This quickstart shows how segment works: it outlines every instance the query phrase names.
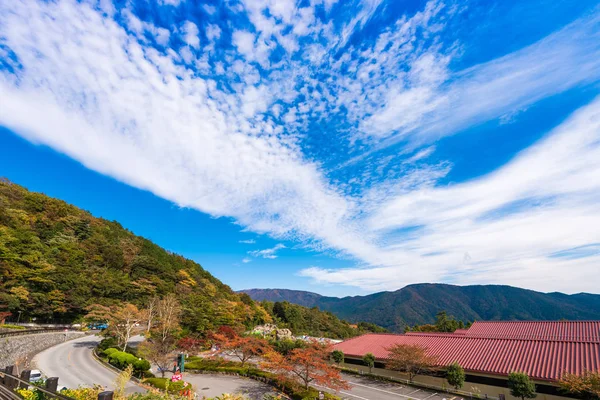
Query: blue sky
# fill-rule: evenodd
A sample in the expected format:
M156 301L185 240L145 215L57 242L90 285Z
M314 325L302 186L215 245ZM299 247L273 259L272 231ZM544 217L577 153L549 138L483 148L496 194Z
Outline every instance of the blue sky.
M600 277L600 72L600 9L595 1L405 1L265 0L204 2L176 0L99 1L14 1L0 6L0 174L31 189L59 197L106 218L111 219L173 251L194 259L233 288L284 287L335 295L351 295L397 289L411 283L507 284L545 291L594 292Z

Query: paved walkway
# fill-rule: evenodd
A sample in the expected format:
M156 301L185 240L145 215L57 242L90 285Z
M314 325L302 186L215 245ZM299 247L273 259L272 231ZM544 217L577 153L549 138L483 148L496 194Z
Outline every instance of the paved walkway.
M235 394L244 394L249 400L262 400L265 394L270 393L274 394L278 393L270 385L248 378L230 375L214 374L197 374L188 372L184 372L183 377L184 381L190 382L201 400L204 397L208 398L218 396L224 393ZM172 374L171 372L166 372L165 377L170 378ZM156 377L161 377L160 373L155 373Z

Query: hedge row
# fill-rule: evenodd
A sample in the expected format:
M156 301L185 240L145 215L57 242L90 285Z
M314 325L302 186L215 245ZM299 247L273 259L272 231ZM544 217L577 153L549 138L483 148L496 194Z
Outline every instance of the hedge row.
M283 383L279 382L272 373L252 367L241 367L239 363L218 359L214 360L197 357L190 357L184 366L186 370L201 372L214 372L241 376L251 378L268 384L277 388L294 400L315 400L319 399L319 391L311 387L307 390L301 389L289 382ZM325 392L325 399L330 400L341 400L338 397Z
M131 364L133 367L133 372L135 376L139 377L143 377L148 375L151 367L150 363L144 359L140 359L129 353L121 351L115 348L109 348L102 351L102 353L107 357L109 363L117 368L122 370Z

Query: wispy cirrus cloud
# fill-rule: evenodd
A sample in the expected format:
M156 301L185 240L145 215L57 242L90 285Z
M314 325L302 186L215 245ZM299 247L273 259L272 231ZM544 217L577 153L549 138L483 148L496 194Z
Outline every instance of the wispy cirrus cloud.
M599 14L597 9L531 45L488 62L457 71L451 65L460 55L460 44L444 41L444 30L463 9L434 0L376 30L368 31L370 22L387 3L376 1L356 2L356 13L348 17L337 11L335 1L301 6L295 2L253 1L227 4L218 14L215 7L204 6L205 25L185 18L168 26L108 3L22 1L0 4L0 95L0 123L36 143L43 143L78 160L90 168L177 203L216 216L231 217L251 231L300 242L316 250L330 250L357 261L357 267L343 270L307 269L301 273L322 282L359 286L368 290L390 289L417 281L522 283L533 288L584 290L597 274L593 257L550 257L558 252L597 242L599 186L597 100L556 130L545 141L525 151L506 166L479 179L440 187L439 183L452 169L452 160L427 163L435 152L437 139L524 108L544 98L597 81L600 73ZM342 179L331 178L334 169L358 164L366 172ZM368 156L401 141L408 143L395 154L364 163ZM161 10L174 19L180 2L164 1ZM251 252L254 257L275 258L279 247ZM224 14L244 23L236 26L216 18ZM557 279L565 267L573 271L568 279ZM314 127L324 123L328 126L323 134ZM519 208L509 206L519 202L527 205Z
M248 244L254 244L257 242L253 239L248 239L246 240L240 240L239 243Z
M593 287L584 283L587 279L600 277L597 267L600 256L595 239L600 233L600 98L578 112L551 133L549 137L523 152L501 169L478 179L448 186L431 186L392 196L364 221L368 231L377 233L382 243L386 237L398 235L398 239L381 246L381 257L368 267L333 270L318 268L305 269L302 273L321 282L350 284L377 290L399 287L412 282L435 281L444 276L444 281L466 284L482 282L514 284L540 289L547 286L566 291L573 287L593 291Z
M278 257L277 252L282 249L286 249L286 246L280 243L271 248L260 250L250 251L247 253L253 256L253 257L257 257L269 259L274 259Z

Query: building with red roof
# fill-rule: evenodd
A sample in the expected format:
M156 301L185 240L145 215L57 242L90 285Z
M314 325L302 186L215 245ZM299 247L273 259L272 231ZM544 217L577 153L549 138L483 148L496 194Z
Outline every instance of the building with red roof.
M506 379L509 373L515 371L524 372L534 379L540 388L555 395L557 391L552 388L565 372L581 375L585 371L600 371L600 321L509 321L493 322L475 322L469 329L459 330L453 333L411 332L403 335L391 334L368 334L350 339L336 345L335 349L343 351L347 359L346 363L358 365L366 353L374 354L380 367L384 367L388 354L387 348L395 344L418 345L427 349L427 353L437 359L439 367L444 367L456 361L465 369L469 381L487 386L506 386ZM390 375L392 371L385 371L385 375Z

